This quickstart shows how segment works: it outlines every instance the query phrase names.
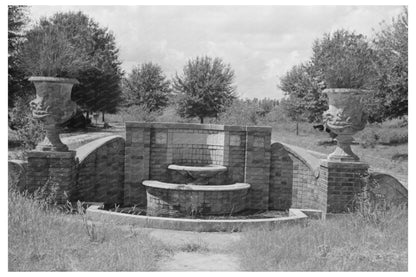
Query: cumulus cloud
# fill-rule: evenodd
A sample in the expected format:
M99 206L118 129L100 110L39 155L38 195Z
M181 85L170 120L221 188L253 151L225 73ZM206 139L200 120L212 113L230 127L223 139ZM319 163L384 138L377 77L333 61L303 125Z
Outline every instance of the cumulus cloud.
M37 19L41 16L48 16L58 11L83 11L105 27L113 31L120 49L120 57L123 62L122 66L127 72L140 63L150 61L160 64L168 77L181 72L188 59L201 55L219 56L233 67L236 76L235 81L239 95L248 98L259 97L281 98L282 94L277 87L279 77L294 65L305 61L310 57L312 42L324 33L343 28L362 33L372 37L373 28L377 29L379 21L390 19L400 12L401 7L397 6L32 6L32 18Z

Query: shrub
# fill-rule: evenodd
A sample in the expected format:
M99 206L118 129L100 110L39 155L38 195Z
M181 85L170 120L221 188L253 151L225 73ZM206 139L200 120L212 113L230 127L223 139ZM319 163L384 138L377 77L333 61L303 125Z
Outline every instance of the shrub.
M30 108L29 104L29 97L23 97L17 99L15 107L14 107L9 114L10 118L10 124L17 132L18 140L22 141L23 145L26 150L33 149L45 136L45 132L41 123L33 118Z

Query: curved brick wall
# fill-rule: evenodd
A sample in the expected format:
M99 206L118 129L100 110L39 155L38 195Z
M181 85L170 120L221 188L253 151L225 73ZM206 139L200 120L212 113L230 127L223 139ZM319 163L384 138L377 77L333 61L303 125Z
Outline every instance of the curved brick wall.
M305 150L298 148L289 146L281 143L276 142L271 145L270 183L269 205L269 209L288 210L289 208L322 209L326 204L326 188L319 183L317 178L319 175L319 160Z
M220 215L225 214L229 215L244 210L247 206L247 194L249 185L245 184L236 184L225 186L212 186L182 185L163 183L155 181L145 181L147 188L147 215L160 216L165 216L178 217L186 215Z
M23 191L27 189L26 186L26 177L27 165L27 161L17 160L9 160L8 163L8 176L9 184L13 183L19 191Z
M76 174L75 189L71 197L73 201L103 202L108 204L123 203L124 164L125 142L124 138L117 136L112 136L96 140L76 149L76 157L79 161L76 170Z

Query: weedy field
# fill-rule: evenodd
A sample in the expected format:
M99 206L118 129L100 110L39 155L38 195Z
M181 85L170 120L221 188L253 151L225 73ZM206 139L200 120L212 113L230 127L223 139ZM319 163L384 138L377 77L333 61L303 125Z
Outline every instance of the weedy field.
M24 195L14 191L10 191L8 201L8 228L8 263L9 271L153 271L157 269L157 261L164 256L169 254L170 250L160 242L152 238L144 231L129 231L108 225L97 225L91 222L84 220L82 214L70 214L49 206L45 200L38 200L32 196Z
M242 270L257 271L407 271L408 265L408 224L407 209L396 208L379 215L373 220L358 214L352 214L339 216L322 221L310 221L307 226L287 226L274 230L254 230L243 234L243 238L235 247L235 251L241 260Z

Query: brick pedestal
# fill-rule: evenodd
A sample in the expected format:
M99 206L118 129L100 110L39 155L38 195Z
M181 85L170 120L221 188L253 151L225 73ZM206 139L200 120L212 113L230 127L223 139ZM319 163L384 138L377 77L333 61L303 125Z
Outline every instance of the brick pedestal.
M57 203L60 204L65 203L68 198L71 194L75 187L75 178L76 170L75 172L76 162L75 158L76 152L74 151L65 152L31 151L28 154L27 177L27 187L29 192L33 192L43 186L48 186L50 190L54 190Z
M362 162L337 162L329 160L321 160L319 181L322 186L327 185L327 211L334 213L347 212L351 207L355 194L361 190L361 186L360 177L367 172L369 165Z
M245 172L244 182L251 185L248 196L249 206L251 209L262 210L267 210L269 205L269 187L270 165L271 139L271 127L247 127L246 140Z

